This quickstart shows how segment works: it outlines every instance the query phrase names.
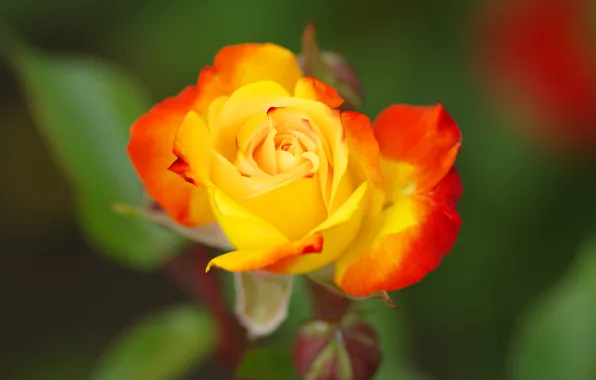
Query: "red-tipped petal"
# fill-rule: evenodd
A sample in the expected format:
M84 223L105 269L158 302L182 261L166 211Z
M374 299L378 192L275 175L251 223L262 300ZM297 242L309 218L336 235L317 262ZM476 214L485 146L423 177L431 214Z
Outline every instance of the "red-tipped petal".
M399 175L400 184L393 184L398 190L400 186L414 185L417 190L430 190L446 175L453 165L461 146L461 132L454 121L441 105L429 107L402 105L393 105L381 112L377 117L373 125L374 132L379 145L381 155L384 161L390 164L395 163L409 166L411 170L408 176ZM386 180L390 181L394 176L384 172Z
M463 191L457 170L453 169L429 194L415 194L403 199L384 211L379 220L371 224L369 234L370 238L361 245L348 252L337 261L335 282L346 292L358 296L366 296L376 291L382 290L389 291L401 289L419 281L428 273L438 267L443 256L449 252L456 240L461 220L455 208L458 199Z

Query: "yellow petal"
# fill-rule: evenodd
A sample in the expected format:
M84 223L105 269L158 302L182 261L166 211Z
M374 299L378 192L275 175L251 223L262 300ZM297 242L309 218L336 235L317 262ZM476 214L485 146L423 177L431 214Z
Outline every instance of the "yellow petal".
M324 221L327 216L326 208L322 198L318 176L310 178L299 178L289 183L257 196L237 201L245 208L274 226L290 240L300 239Z
M293 134L299 137L303 141L309 143L309 151L317 156L318 160L317 172L325 205L329 205L328 179L330 170L328 158L331 159L331 152L328 144L317 125L310 121L310 116L303 110L297 108L278 107L267 112L274 124L279 125L285 123L292 125Z
M257 270L263 269L272 264L282 259L304 255L313 254L317 254L323 249L323 237L319 234L313 234L297 242L289 242L275 246L270 246L263 249L243 249L227 253L219 256L211 260L206 269L207 272L212 265L232 272L239 272Z
M311 167L311 163L305 163L292 171L267 178L254 178L243 176L237 168L220 154L214 151L213 156L211 174L211 180L214 185L222 190L232 198L237 200L250 198L259 196L295 181L308 176Z
M264 172L270 175L275 175L278 171L277 162L275 158L275 144L274 137L276 132L274 130L270 130L267 136L264 140L261 146L257 147L254 152L254 160Z
M310 272L320 268L328 264L334 260L346 250L350 245L360 229L364 214L367 208L368 199L371 194L369 191L369 184L365 182L352 194L344 204L340 207L327 219L316 228L312 233L321 233L325 241L324 249L320 254L303 256L281 260L267 269L273 272L298 274Z
M215 99L210 103L207 114L207 124L210 131L213 136L215 134L215 130L219 124L220 117L222 109L229 97L227 96L220 96Z
M184 163L188 166L188 173L178 173L190 179L197 177L204 185L209 185L209 169L212 153L212 147L211 136L202 117L192 111L187 114L176 135L174 143L174 154Z
M238 89L230 96L221 109L217 126L211 126L215 131L215 148L225 157L232 162L235 157L236 149L236 144L235 139L243 127L245 122L255 115L261 114L265 115L267 111L277 99L290 96L289 94L280 84L270 81L260 81L245 86Z
M217 221L232 244L238 249L242 250L247 249L251 250L258 249L265 247L273 247L290 242L281 232L269 223L244 208L222 191L214 187L208 187L211 198L213 212Z
M214 216L212 212L208 192L205 186L195 187L189 205L189 218L198 221L197 224L199 226L214 222Z
M318 128L322 137L321 139L328 144L332 158L331 163L334 171L329 173L332 181L329 187L330 194L328 202L331 209L341 181L348 167L348 156L349 154L344 131L339 112L322 103L308 99L292 98L280 98L274 102L274 106L279 107L285 107L297 109L306 114L312 122L314 128Z

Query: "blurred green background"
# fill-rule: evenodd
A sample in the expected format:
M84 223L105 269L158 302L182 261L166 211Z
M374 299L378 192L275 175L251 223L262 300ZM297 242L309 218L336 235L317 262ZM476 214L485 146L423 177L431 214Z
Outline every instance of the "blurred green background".
M125 267L100 255L114 248L88 242L80 227L78 210L73 187L42 139L39 128L46 121L59 126L64 115L51 114L53 104L89 104L67 123L79 123L81 140L70 147L79 160L73 171L88 163L91 152L83 143L102 137L86 130L116 120L131 122L152 103L178 92L183 86L194 82L200 69L211 62L216 52L226 44L273 41L298 52L302 29L309 20L317 22L319 45L347 56L362 81L366 93L363 111L372 117L391 103L430 104L443 103L463 131L463 148L457 161L465 191L459 207L463 223L456 246L439 268L420 283L392 295L400 308L396 311L375 302L371 318L381 337L385 358L377 379L496 380L596 380L596 243L590 241L596 217L596 172L591 160L565 157L535 144L520 131L512 111L493 103L482 84L474 54L476 15L484 1L437 1L344 0L285 2L278 1L186 0L133 2L57 0L4 0L0 5L0 27L7 26L33 46L53 54L103 60L123 71L122 78L112 78L115 87L123 86L108 105L93 97L110 95L86 70L28 58L13 59L18 76L5 59L0 64L0 160L3 172L0 190L1 239L0 295L0 379L86 379L110 343L125 328L152 313L188 300L187 296L159 270L149 270L158 264L135 261L147 245L157 256L171 254L156 241L144 242ZM306 296L300 290L292 305L296 311L281 334L291 335L308 310ZM115 175L113 184L91 171L85 180L91 192L102 186L125 188L127 170ZM187 379L217 378L218 365L196 361ZM132 103L127 115L109 115L114 104ZM119 237L132 252L141 233ZM127 97L129 75L142 92ZM176 333L187 336L203 327L192 325ZM188 320L187 310L172 320ZM8 45L0 46L2 53L9 53ZM123 154L106 150L106 156Z

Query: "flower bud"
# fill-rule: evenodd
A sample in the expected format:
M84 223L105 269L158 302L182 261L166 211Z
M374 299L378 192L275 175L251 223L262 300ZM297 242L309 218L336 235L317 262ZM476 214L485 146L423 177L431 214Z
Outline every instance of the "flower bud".
M363 97L363 88L354 71L345 58L337 53L329 51L321 51L316 43L315 34L315 28L314 24L310 23L306 27L302 35L302 52L298 57L299 64L303 71L304 75L314 77L335 88L344 101L340 109L345 110L357 108L361 106Z
M315 320L305 325L300 331L294 347L294 364L301 379L318 380L365 380L372 379L381 362L381 355L377 335L367 323L347 318L340 323L334 323L321 320Z

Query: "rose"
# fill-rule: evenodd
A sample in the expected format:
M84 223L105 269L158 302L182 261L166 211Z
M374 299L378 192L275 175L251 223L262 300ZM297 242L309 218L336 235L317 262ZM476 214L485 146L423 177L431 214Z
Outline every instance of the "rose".
M343 101L336 91L317 79L303 76L291 51L273 44L243 44L223 48L215 58L214 65L201 70L197 85L188 87L179 94L158 104L133 124L128 153L148 192L176 222L189 226L197 226L216 221L236 250L213 258L210 265L234 272L257 270L293 274L307 273L334 263L336 284L347 293L363 297L377 290L396 290L416 282L436 267L453 245L461 222L455 208L462 191L461 182L453 165L461 144L460 130L441 105L426 107L395 105L384 110L373 123L361 113L337 110Z

